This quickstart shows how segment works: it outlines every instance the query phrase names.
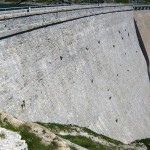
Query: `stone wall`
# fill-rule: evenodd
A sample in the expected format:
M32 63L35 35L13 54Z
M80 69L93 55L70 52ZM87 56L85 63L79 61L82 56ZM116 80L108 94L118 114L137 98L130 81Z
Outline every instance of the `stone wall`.
M133 12L131 11L112 11L112 8L109 8L109 13L100 13L87 16L59 22L60 23L50 24L42 28L40 28L5 38L0 39L0 108L22 119L33 121L52 122L72 124L76 124L81 126L85 126L95 131L127 143L137 139L142 139L150 136L150 111L149 107L150 99L150 88L146 63L138 42L133 19ZM20 18L20 24L25 24L26 20L32 21L32 17L39 18L42 16L31 16L31 18ZM73 16L74 12L63 12L65 17ZM10 29L15 24L15 20L7 20L12 21ZM76 15L83 15L79 11Z

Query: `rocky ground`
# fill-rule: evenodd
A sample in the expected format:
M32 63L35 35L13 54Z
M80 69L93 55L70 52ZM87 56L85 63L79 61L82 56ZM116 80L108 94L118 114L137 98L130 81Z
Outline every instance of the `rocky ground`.
M29 149L26 147L28 147L25 141L26 140L21 140L21 137L18 133L7 130L3 128L0 128L0 150L25 150Z
M51 123L37 123L25 122L18 119L2 111L0 111L0 127L1 125L0 132L0 150L11 150L15 149L16 150L28 150L26 149L33 150L67 150L88 150L86 149L93 150L144 150L148 150L150 147L149 148L150 139L146 139L147 141L143 140L141 143L141 141L137 141L132 143L128 145L116 140L110 138L103 135L98 134L88 129L83 127L79 127L75 125L66 125Z

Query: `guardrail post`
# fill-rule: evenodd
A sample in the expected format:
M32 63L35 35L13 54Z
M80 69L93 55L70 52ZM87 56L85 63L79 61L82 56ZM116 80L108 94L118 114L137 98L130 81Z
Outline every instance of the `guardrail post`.
M31 11L31 7L29 6L27 10L27 12L30 12Z

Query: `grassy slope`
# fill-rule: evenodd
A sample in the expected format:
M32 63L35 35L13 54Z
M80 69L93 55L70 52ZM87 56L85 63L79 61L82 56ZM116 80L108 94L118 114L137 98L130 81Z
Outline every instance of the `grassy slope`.
M115 140L100 134L98 134L87 128L80 127L75 125L67 125L52 123L38 123L41 125L46 127L52 131L53 132L66 139L72 142L73 143L77 144L90 150L114 150L117 148L115 147L109 147L105 145L100 144L93 141L89 138L82 136L78 135L80 136L64 135L65 136L59 135L60 130L61 131L68 132L72 132L74 131L79 132L78 128L80 131L88 133L89 135L93 135L94 137L98 137L103 139L110 143L112 143L116 145L116 146L121 145L119 146L124 145L122 142ZM26 125L23 125L17 128L8 123L7 120L3 120L3 122L0 117L0 126L7 129L12 131L17 132L21 135L22 139L26 141L29 150L52 150L55 146L55 144L47 145L49 146L44 145L41 141L41 138L37 137L35 133L30 132L30 127ZM150 139L144 139L142 140L138 140L134 142L132 142L139 146L139 143L142 143L150 150ZM76 149L72 147L71 149L73 150L77 150Z
M70 125L54 123L40 123L38 122L40 125L45 126L45 127L50 129L52 131L56 133L60 131L67 131L65 132L77 131L77 127L78 128L84 132L88 133L89 135L93 135L95 137L99 137L107 141L108 142L112 143L116 145L123 144L123 143L117 140L115 140L103 135L95 133L95 132L89 129L84 127L80 127L76 125Z
M123 143L119 141L115 140L103 135L99 134L96 133L89 129L84 127L80 127L76 125L71 125L70 123L70 125L54 123L42 123L38 122L38 124L39 124L43 126L44 126L49 129L56 134L57 134L63 138L64 138L72 142L73 143L77 144L90 150L114 150L117 148L115 147L111 147L111 148L105 145L100 144L93 141L91 139L84 136L75 136L67 135L63 136L59 134L60 131L69 132L79 132L79 130L95 137L97 137L107 141L109 143L115 144L116 146L118 145L122 145Z
M67 135L65 136L61 136L64 138L72 142L73 143L77 144L88 149L89 150L110 150L110 147L105 146L101 144L94 142L90 139L83 136L73 136ZM111 149L113 149L112 147Z
M82 131L87 133L92 136L101 138L105 140L110 143L115 144L117 146L122 146L125 144L117 140L112 139L106 136L99 134L96 133L89 129L84 127L80 127L76 125L70 125L54 123L41 123L37 122L41 125L44 126L60 136L59 133L61 131L67 132L71 132L75 131L78 132L77 128L78 128ZM83 136L74 136L68 135L62 136L61 134L61 137L66 139L81 146L86 148L90 150L114 150L117 148L115 147L111 147L111 148L104 145L102 145L92 141L92 140ZM136 143L136 145L140 147L141 143L142 143L150 150L150 139L141 139L143 140L138 140L131 143Z
M31 150L52 150L52 145L49 145L47 146L42 143L40 138L35 135L35 134L30 132L30 128L26 125L23 125L17 128L13 126L6 121L5 122L0 120L0 126L4 128L12 131L17 132L21 135L22 139L25 140L28 146L28 149Z
M146 138L148 139L137 140L134 142L131 143L136 143L134 144L139 145L139 143L143 143L147 148L147 150L150 150L150 138Z

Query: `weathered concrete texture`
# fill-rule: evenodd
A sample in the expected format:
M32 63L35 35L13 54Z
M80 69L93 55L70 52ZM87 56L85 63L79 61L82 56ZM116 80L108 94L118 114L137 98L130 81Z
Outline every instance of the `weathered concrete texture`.
M93 16L62 23L11 37L0 41L0 106L6 111L16 116L27 120L47 122L56 122L61 123L76 124L90 128L95 131L122 141L127 143L137 139L142 139L150 136L150 111L149 107L150 101L150 88L145 60L138 43L134 25L132 12L119 12Z
M32 14L34 12L41 13L43 11L50 11L52 12L57 11L68 10L79 9L84 8L99 7L114 7L121 6L125 6L124 4L120 4L108 3L98 4L100 5L96 4L91 4L93 3L86 5L76 5L78 4L74 5L76 4L71 5L67 6L69 5L64 6L52 7L50 6L38 8L34 8L30 7L30 11L28 11L29 9L27 6L26 9L15 10L11 10L1 11L0 15L4 15L11 14L12 17L15 13L16 13Z
M84 8L83 6L82 10L80 7L72 10L69 10L69 9L65 11L63 10L60 11L44 10L37 12L38 11L34 11L30 13L21 13L5 15L0 15L0 21L1 19L0 28L0 38L2 38L14 34L22 32L29 30L34 30L32 29L38 28L42 26L46 26L52 24L60 23L61 22L70 21L76 19L93 15L97 15L107 13L109 13L127 10L130 11L133 9L131 6L126 6L106 7L102 7L102 8L97 6L97 7ZM10 18L12 19L7 19Z
M18 133L10 131L0 127L0 135L4 135L1 137L0 138L0 150L28 150L28 147L25 141L20 139L22 138L21 137Z

